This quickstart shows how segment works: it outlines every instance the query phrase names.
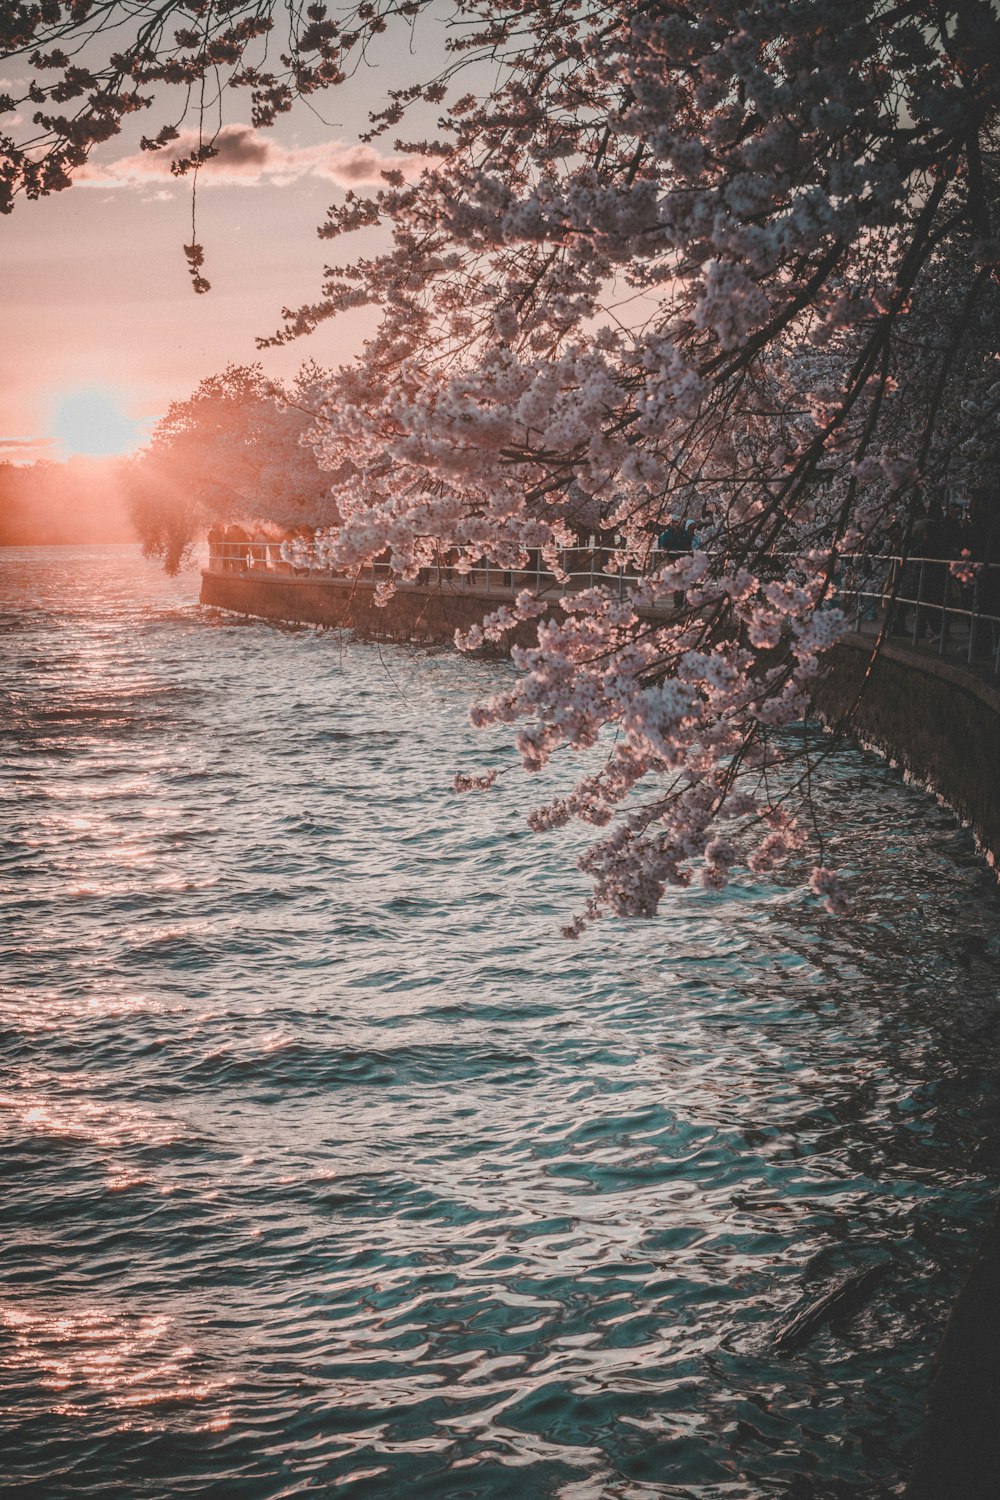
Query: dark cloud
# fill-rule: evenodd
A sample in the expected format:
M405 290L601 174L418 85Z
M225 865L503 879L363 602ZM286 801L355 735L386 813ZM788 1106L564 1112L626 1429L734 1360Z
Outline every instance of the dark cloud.
M423 163L418 158L381 156L372 146L342 142L302 147L284 147L274 136L257 131L248 124L234 123L223 127L213 142L216 153L199 168L198 185L253 185L264 182L280 186L311 176L321 177L346 187L381 183L385 171L397 171L410 178L417 175ZM143 152L105 164L90 163L77 174L77 181L95 186L125 186L175 180L171 172L171 161L191 156L197 149L197 135L184 131L171 145L157 152Z

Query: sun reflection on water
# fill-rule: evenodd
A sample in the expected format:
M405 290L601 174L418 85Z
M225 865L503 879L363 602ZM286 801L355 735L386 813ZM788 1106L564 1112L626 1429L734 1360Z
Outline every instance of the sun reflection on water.
M183 1341L174 1319L165 1313L141 1314L117 1311L106 1305L76 1306L70 1312L53 1308L50 1312L0 1302L0 1327L7 1334L5 1355L12 1375L30 1375L40 1389L53 1393L51 1408L59 1417L88 1417L95 1402L122 1415L121 1425L132 1425L130 1419L138 1412L217 1402L233 1384L233 1376L207 1374L192 1344ZM213 1430L220 1430L230 1423L231 1413L216 1408L208 1419Z
M6 1117L7 1132L14 1138L27 1137L70 1140L88 1143L103 1160L138 1144L151 1147L167 1147L178 1141L183 1133L176 1123L138 1103L116 1098L110 1087L95 1086L95 1076L69 1072L49 1073L25 1067L17 1080L17 1089L0 1093L0 1117Z

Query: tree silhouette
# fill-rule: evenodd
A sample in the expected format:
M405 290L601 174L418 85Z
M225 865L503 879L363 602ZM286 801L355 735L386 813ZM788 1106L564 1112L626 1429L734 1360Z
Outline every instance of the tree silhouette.
M227 367L221 374L205 378L188 399L172 403L154 431L150 444L128 467L127 480L130 510L146 556L162 558L167 572L176 573L190 555L194 542L213 521L270 520L286 525L336 522L338 513L329 496L330 477L319 468L314 450L301 440L314 419L309 406L324 372L307 362L289 391L265 376L261 365Z

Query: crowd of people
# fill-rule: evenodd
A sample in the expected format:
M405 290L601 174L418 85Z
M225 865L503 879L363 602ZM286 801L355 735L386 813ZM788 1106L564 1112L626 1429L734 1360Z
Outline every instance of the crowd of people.
M302 571L295 554L307 551L315 536L315 528L306 525L288 528L272 523L259 523L248 528L237 522L226 525L216 522L208 529L209 567L212 571L231 572L244 572L251 569L267 569L275 572L293 574Z

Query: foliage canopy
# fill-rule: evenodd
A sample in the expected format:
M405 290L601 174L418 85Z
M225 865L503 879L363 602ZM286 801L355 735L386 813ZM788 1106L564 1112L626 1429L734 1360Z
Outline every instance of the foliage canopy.
M565 619L540 625L538 649L521 652L518 684L477 711L481 720L522 721L516 742L529 770L563 750L589 750L614 725L605 760L532 818L539 828L579 818L604 830L584 860L595 885L586 913L652 914L667 883L720 885L740 862L764 873L816 838L798 798L810 768L789 769L786 729L805 715L824 654L844 627L833 598L848 555L910 549L915 519L944 493L997 484L1000 20L990 0L757 0L644 0L362 4L340 13L294 7L280 75L247 64L248 49L274 25L274 7L241 3L97 8L84 4L21 7L16 46L38 46L35 67L61 80L43 88L44 155L9 152L8 191L61 187L101 129L111 131L150 85L250 87L257 123L268 124L296 95L345 80L375 36L396 27L401 44L421 12L450 28L446 69L395 92L372 117L373 135L439 110L431 138L394 143L428 159L421 177L333 207L322 231L331 241L382 224L383 249L332 268L316 303L287 314L279 342L359 304L381 309L380 327L359 361L329 379L314 436L344 522L329 555L350 569L390 548L397 577L410 577L445 548L466 568L483 556L514 567L537 547L555 567L560 549L596 528L619 537L621 557L645 574L620 603L615 589L567 594ZM77 116L52 114L72 65L52 50L108 12L143 18L142 43L85 84ZM668 561L654 557L655 537L673 514L693 525L703 550ZM541 608L529 592L485 624L487 638ZM834 907L842 900L819 842L812 888ZM668 592L679 602L670 621L649 618L649 599Z
M195 541L212 522L268 519L286 525L337 521L337 513L329 494L329 478L319 467L314 450L301 440L314 418L316 390L325 374L307 361L289 391L264 375L262 367L229 365L221 374L205 378L187 400L173 402L155 429L150 444L130 463L125 479L132 517L147 556L162 557L167 573L176 573L189 555Z

